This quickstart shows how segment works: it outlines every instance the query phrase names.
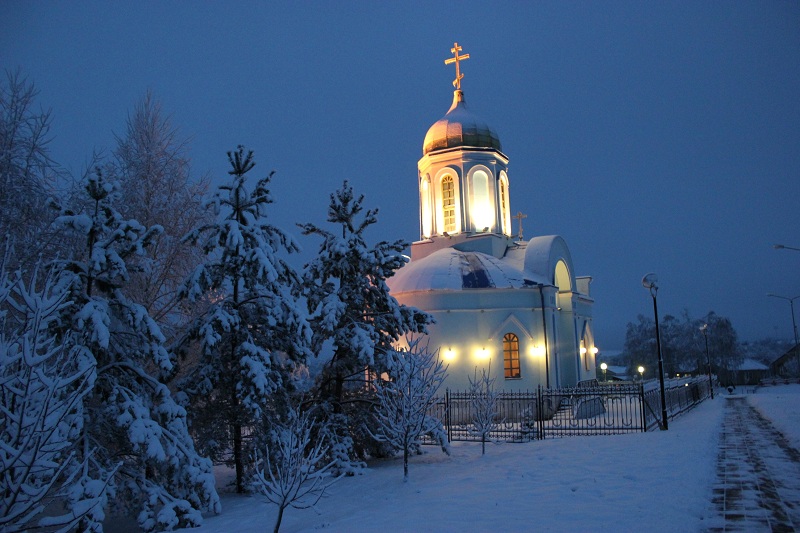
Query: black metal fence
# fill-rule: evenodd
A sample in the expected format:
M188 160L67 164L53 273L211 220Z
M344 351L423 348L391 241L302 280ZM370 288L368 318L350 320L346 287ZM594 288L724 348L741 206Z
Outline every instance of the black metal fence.
M593 379L573 388L555 389L539 388L535 391L499 393L494 416L495 424L488 436L491 441L521 442L549 438L584 435L601 435L648 431L659 425L661 414L660 396L658 385L600 383ZM439 398L429 412L443 422L449 441L480 441L482 437L475 428L474 395L469 392L456 392L447 390L444 397ZM672 418L698 404L709 395L707 378L692 378L668 383L665 387L668 416Z

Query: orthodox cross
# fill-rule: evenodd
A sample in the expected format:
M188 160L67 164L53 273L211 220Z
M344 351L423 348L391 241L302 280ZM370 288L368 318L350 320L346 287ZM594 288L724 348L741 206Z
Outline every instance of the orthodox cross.
M527 218L527 215L523 214L519 211L515 216L511 217L518 220L519 226L518 236L518 240L523 240L523 232L522 219Z
M470 57L469 54L459 55L459 52L462 51L462 47L455 42L453 47L450 52L454 54L454 57L446 59L445 62L446 65L450 64L455 63L456 67L456 78L453 83L457 90L461 90L460 84L462 78L463 80L464 75L460 73L460 61L468 59Z

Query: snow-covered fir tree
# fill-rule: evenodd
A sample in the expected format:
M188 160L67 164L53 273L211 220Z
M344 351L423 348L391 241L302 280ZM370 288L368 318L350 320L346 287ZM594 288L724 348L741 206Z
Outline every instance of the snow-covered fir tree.
M62 310L59 325L62 342L68 350L82 350L91 355L97 373L94 386L84 403L84 424L76 448L81 460L88 459L88 471L94 478L109 481L117 504L136 514L139 525L144 531L199 525L204 511L219 512L220 506L215 487L211 461L198 455L188 431L185 409L175 402L165 382L174 369L172 355L165 349L163 335L144 307L126 297L123 291L128 275L126 260L135 254L143 254L147 246L160 231L158 227L147 229L134 220L124 220L115 208L119 183L108 179L98 170L86 183L86 210L79 213L65 211L55 223L80 235L86 247L69 259L57 262L57 266L72 275L69 305ZM85 524L92 529L97 524Z
M389 293L385 280L393 275L407 260L402 254L407 244L402 241L388 242L382 241L373 246L367 244L365 234L368 228L377 222L378 209L370 209L363 213L363 195L356 195L346 180L342 187L331 195L327 219L336 229L329 231L312 224L301 225L304 234L323 237L318 256L306 266L304 278L314 333L314 346L318 352L325 342L332 344L333 354L325 366L319 381L317 391L321 400L328 403L332 413L346 417L339 423L347 432L360 431L362 425L347 418L362 417L366 412L361 403L348 401L365 391L368 372L380 374L387 369L387 355L396 341L408 333L425 333L427 324L433 321L431 316L417 309L399 304ZM342 437L360 439L357 435L351 434Z
M295 292L301 279L279 254L299 251L297 245L288 234L267 222L267 209L272 200L268 187L272 174L255 182L253 187L248 189L247 174L254 166L253 154L240 146L236 152L229 152L231 182L220 186L210 203L220 216L218 222L200 227L186 237L191 242L201 244L207 260L188 278L184 291L191 299L210 298L211 306L192 331L201 345L200 361L182 382L182 389L191 405L193 430L204 449L216 457L232 450L238 493L245 490L245 431L254 431L275 406L275 401L284 395L272 395L277 389L292 385L285 377L308 356L311 334L304 306L299 305Z
M485 445L487 441L491 441L490 434L498 427L497 410L501 391L495 388L495 377L491 377L490 371L491 365L482 369L480 375L476 366L474 376L468 376L470 405L472 416L472 427L470 431L471 435L479 437L482 445L482 455L485 454Z
M407 348L387 351L387 379L380 378L375 381L375 394L377 401L376 417L377 427L372 434L379 441L388 443L392 448L403 452L404 483L408 481L408 462L410 454L418 450L422 443L421 438L427 435L440 445L445 453L449 453L449 445L446 433L440 420L430 413L431 408L435 401L437 392L446 377L446 368L439 359L437 352L429 352L427 345L422 345L420 336L406 338Z
M72 446L84 428L83 400L90 394L96 378L95 359L84 347L72 344L69 348L58 340L50 328L67 305L70 285L52 271L40 277L38 267L25 280L18 272L10 277L3 259L0 263L0 402L0 477L3 489L0 493L0 530L7 532L27 531L43 528L66 530L101 521L106 498L106 483L101 479L93 479L87 468L88 456L78 459Z

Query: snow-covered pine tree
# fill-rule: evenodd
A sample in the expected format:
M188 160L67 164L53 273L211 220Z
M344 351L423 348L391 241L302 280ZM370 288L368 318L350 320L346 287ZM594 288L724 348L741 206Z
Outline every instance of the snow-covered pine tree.
M87 456L81 461L76 456L73 445L83 429L83 402L92 389L96 376L95 359L83 347L74 345L70 348L57 341L50 328L68 304L69 284L53 270L40 276L36 267L25 281L18 272L10 279L3 259L0 263L0 403L0 478L3 489L0 493L0 530L11 533L46 528L50 530L72 530L83 524L101 521L106 500L106 483L101 479L92 479L87 469Z
M267 222L267 209L272 200L268 187L272 174L257 181L251 191L246 185L247 173L254 167L253 153L240 146L229 154L231 182L221 186L210 203L221 216L218 222L200 227L186 237L191 242L201 244L207 260L188 279L183 291L191 299L210 298L210 308L193 329L201 345L200 361L182 382L181 388L192 405L192 427L202 446L214 455L227 451L233 451L237 493L245 490L245 430L253 430L284 395L272 395L278 388L291 386L284 376L293 370L296 363L304 363L309 351L311 332L307 320L307 313L296 297L301 278L279 254L298 251L298 246L288 234Z
M89 471L97 480L110 477L116 503L137 514L138 524L146 531L200 525L203 511L220 511L210 460L198 455L188 431L185 410L175 402L164 380L173 370L172 355L164 348L164 337L144 307L128 299L122 290L128 278L126 260L134 254L141 254L161 228L146 229L135 220L123 220L114 205L118 192L118 183L108 179L98 170L86 183L87 209L82 213L64 212L55 223L82 236L86 245L84 251L76 250L73 258L55 263L65 271L73 274L69 304L62 312L59 325L66 348L87 350L95 361L97 377L91 393L84 402L85 423L76 448L82 460L88 458Z
M437 392L446 377L447 369L438 357L438 353L429 351L427 345L421 345L420 336L412 337L406 337L407 349L390 350L387 354L387 367L388 381L381 378L375 379L375 393L377 400L376 419L378 424L372 435L378 441L388 443L392 448L403 452L404 482L408 481L408 461L410 453L419 449L422 436L429 435L441 445L443 451L449 455L449 444L441 421L429 412L436 398Z
M491 441L490 434L498 427L497 414L497 408L501 392L494 387L496 378L490 376L490 363L487 368L483 368L479 377L477 366L473 377L468 376L469 384L470 403L473 427L470 432L474 436L480 437L482 446L482 455L485 454L485 445L487 441Z
M330 196L327 221L341 229L329 231L312 224L302 224L303 235L318 235L323 239L318 256L305 267L304 279L314 334L314 344L317 354L324 342L332 342L334 354L326 364L321 377L318 390L321 400L329 402L334 413L345 414L344 403L349 392L366 390L367 371L379 374L387 369L386 354L392 350L392 344L408 333L424 333L428 324L434 321L431 316L415 308L399 304L390 294L385 281L408 260L401 254L407 245L404 241L387 242L382 241L371 247L366 243L365 231L377 221L378 209L371 209L363 213L363 195L356 196L351 185L346 180L342 187ZM348 424L346 420L344 426L356 427L360 424Z

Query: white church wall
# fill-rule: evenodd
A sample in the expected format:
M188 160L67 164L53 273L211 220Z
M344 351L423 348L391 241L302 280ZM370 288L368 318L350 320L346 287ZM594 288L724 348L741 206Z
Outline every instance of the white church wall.
M539 385L546 386L545 340L542 330L542 317L538 291L513 289L480 289L472 291L433 291L401 294L396 296L401 303L425 309L436 317L436 324L429 326L428 342L431 350L439 349L439 356L449 367L445 387L455 390L465 390L469 385L468 377L473 375L476 367L480 370L490 365L492 375L497 377L496 386L508 391L533 390ZM506 379L504 372L503 338L506 333L513 333L519 339L519 355L520 377Z

